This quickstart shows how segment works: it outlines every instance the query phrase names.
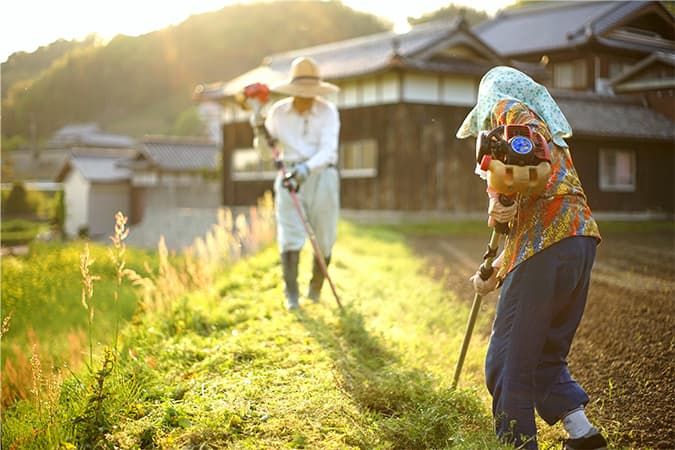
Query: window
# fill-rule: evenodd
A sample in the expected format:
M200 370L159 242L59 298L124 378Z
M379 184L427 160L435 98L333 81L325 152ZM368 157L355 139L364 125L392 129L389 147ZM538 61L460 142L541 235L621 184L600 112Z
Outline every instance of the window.
M631 150L623 150L601 149L599 153L599 176L600 190L607 191L633 192L636 188L636 161L635 152Z
M574 61L556 63L553 68L553 77L554 87L559 88L566 89L585 88L587 85L587 76L586 59L579 59Z
M350 178L376 177L377 173L377 166L378 156L377 141L373 139L341 142L339 149L339 164L341 177ZM236 181L271 180L276 176L277 170L274 165L274 160L270 152L259 151L254 148L242 148L234 150L232 158L232 179Z
M276 176L277 170L274 165L274 160L271 152L265 152L252 148L243 148L233 150L232 163L232 176L233 180L238 181L267 180L272 179Z
M628 62L610 61L608 68L608 78L612 79L613 78L623 73L632 66Z
M362 140L341 142L339 153L340 169L341 176L347 178L356 178L375 177L377 173L378 152L377 141L373 139L366 139Z

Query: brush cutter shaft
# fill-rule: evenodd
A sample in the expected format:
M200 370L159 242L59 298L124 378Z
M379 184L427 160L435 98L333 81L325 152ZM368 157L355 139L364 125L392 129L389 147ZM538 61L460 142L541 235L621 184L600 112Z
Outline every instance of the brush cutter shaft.
M482 297L479 293L475 293L473 302L464 337L460 351L454 374L452 388L456 388L466 355L481 303ZM495 258L501 236L495 229L493 229L488 246L488 255L484 260L480 268L480 277L485 280L489 279L493 272L492 263ZM491 272L484 278L484 270Z
M492 264L496 258L501 238L503 235L508 234L509 230L508 224L498 223L492 230L486 253L483 255L483 261L479 268L479 275L481 279L488 280L492 275L494 270ZM470 341L482 300L482 296L476 292L473 302L464 337L457 362L453 379L452 389L456 388L457 386ZM500 202L506 206L513 204L513 200L503 195L500 195Z

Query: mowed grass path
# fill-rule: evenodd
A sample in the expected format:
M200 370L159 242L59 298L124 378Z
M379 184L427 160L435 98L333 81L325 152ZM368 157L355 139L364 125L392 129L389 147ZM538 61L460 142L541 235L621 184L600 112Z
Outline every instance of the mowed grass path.
M324 449L501 449L494 437L482 372L487 337L475 333L465 363L459 390L451 390L451 382L470 307L470 299L459 299L428 273L424 264L406 245L404 235L383 227L362 227L342 221L330 271L345 308L339 311L327 283L320 303L301 302L302 310L293 313L285 311L278 252L274 245L225 269L209 289L183 295L161 310L144 309L123 330L114 372L105 375L95 423L106 425L105 442L84 443L74 430L84 430L100 437L92 426L92 402L82 391L89 378L85 373L64 381L57 407L46 409L27 400L3 411L3 448L21 442L20 448L72 447L72 443L99 448L231 449L270 449L293 448ZM301 257L300 283L304 291L310 278L312 255L308 244ZM480 313L477 328L484 328L493 318Z
M412 256L401 235L378 227L364 229L342 222L330 272L345 308L339 311L327 283L320 304L303 301L300 312L284 311L279 256L274 246L224 272L210 292L195 293L177 301L169 316L146 314L126 330L125 341L137 371L143 371L145 395L133 408L134 414L121 413L111 440L124 448L140 448L155 445L161 448L300 448L331 449L500 448L493 438L491 420L481 390L472 386L481 385L485 339L475 335L460 384L470 389L454 391L449 388L468 313L469 302L459 300L424 273L423 262ZM306 288L311 270L310 245L301 256L300 285Z

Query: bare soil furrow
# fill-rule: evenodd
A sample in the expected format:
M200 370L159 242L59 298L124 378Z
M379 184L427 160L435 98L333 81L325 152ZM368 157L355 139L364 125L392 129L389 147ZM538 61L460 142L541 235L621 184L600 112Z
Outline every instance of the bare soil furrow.
M613 233L605 236L598 252L593 272L586 311L568 359L572 373L588 392L592 400L588 407L590 416L619 436L612 436L615 444L632 449L675 449L675 337L675 257L673 234L667 232L641 233ZM468 278L480 264L489 236L482 238L475 236L432 237L411 237L409 242L416 253L426 259L430 273L442 280L461 300L469 302L473 294ZM486 299L491 309L497 297L491 294Z

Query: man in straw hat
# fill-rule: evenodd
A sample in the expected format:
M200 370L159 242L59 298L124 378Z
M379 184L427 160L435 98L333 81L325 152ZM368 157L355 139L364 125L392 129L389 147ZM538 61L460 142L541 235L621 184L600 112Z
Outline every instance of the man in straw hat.
M317 244L325 258L326 268L330 261L332 248L336 239L339 210L339 176L337 168L340 120L336 106L320 96L337 92L339 87L321 80L319 69L315 61L306 57L299 57L292 62L289 79L271 87L272 91L290 96L272 105L265 121L265 125L271 136L280 143L287 175L284 181L279 173L274 184L278 243L280 251L285 287L285 305L288 310L299 309L298 267L300 251L305 243L306 233L302 220L295 208L289 190L293 190L315 235ZM325 277L320 265L314 258L311 278L307 297L317 302Z

